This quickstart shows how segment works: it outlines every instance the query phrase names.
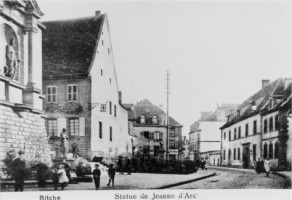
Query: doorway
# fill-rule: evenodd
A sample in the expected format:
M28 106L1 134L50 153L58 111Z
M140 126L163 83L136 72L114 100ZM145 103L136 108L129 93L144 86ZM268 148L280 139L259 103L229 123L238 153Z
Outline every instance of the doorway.
M243 168L249 168L250 164L250 144L248 143L249 144L244 144L243 147L243 157L242 155L243 163Z

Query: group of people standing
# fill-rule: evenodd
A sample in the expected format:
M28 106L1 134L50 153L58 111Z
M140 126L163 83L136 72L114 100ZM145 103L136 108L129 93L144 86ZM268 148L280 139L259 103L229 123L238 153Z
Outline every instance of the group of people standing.
M131 175L131 160L130 158L126 159L126 162L124 166L123 161L121 157L120 157L117 164L118 164L118 167L119 173L123 175L125 170L126 172L127 170L128 175Z
M269 158L268 158L265 160L264 160L260 158L258 158L258 160L255 165L255 169L258 174L263 173L261 172L265 172L267 177L269 177L269 176L271 169L271 164Z
M96 163L95 168L93 171L93 177L95 185L96 190L98 190L100 187L100 180L101 172L99 168L99 165L97 164ZM111 183L113 188L114 187L114 183L116 171L114 167L113 168L113 164L110 164L109 166L108 173L109 181L107 185L108 186L110 186Z

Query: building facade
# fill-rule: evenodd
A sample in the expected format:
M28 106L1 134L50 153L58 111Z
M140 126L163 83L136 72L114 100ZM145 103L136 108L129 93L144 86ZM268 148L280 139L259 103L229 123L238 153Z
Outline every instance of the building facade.
M13 152L24 151L24 157L28 163L38 161L49 164L51 160L49 153L49 148L45 126L45 121L42 103L44 97L42 93L42 47L41 43L44 26L40 21L43 14L35 1L5 1L1 0L0 3L0 67L0 157L2 161L8 152Z
M121 92L119 92L109 31L108 19L106 15L96 11L96 15L92 17L68 20L63 20L44 22L47 28L43 38L44 54L44 82L43 89L46 95L44 102L44 109L47 115L47 121L46 125L52 148L52 152L58 156L60 145L60 134L63 128L67 129L69 136L69 150L73 151L73 146L77 146L79 155L84 157L89 160L95 157L102 157L110 162L119 155L131 154L131 142L128 133L128 113L121 103L122 99Z
M291 168L291 86L292 79L284 79L280 78L271 83L267 80L262 80L262 88L256 93L243 102L239 107L237 111L228 116L227 123L222 126L221 130L222 145L221 149L223 165L228 165L246 168L254 167L256 161L260 158L266 159L270 158L273 168L277 168L284 169Z
M197 160L201 158L206 159L207 164L210 163L209 159L209 153L215 151L220 151L221 147L221 135L220 128L226 121L226 116L230 113L235 109L237 105L229 104L224 104L217 107L215 112L201 112L201 118L197 121L191 125L189 135L190 145L189 143L190 155L190 160Z
M173 118L169 117L169 135L167 138L167 126L166 115L163 110L156 106L146 99L134 105L128 104L124 104L128 109L129 120L129 124L131 135L136 137L134 146L135 150L135 156L141 158L154 158L160 160L181 160L183 152L182 151L182 125L175 121ZM169 158L167 158L167 150L168 154Z

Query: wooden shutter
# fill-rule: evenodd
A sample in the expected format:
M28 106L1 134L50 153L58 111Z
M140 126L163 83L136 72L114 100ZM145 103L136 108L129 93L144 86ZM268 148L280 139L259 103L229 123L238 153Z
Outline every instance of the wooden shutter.
M65 118L58 118L57 121L58 132L57 135L60 136L60 132L61 133L63 128L67 129L67 119Z
M80 117L79 120L79 136L85 136L85 117Z

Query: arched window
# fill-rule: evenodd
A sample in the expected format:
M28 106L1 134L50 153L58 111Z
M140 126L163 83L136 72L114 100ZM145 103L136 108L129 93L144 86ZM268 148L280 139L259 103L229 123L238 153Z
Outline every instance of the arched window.
M279 145L278 141L276 142L275 143L275 148L274 152L275 150L274 154L274 158L277 159L278 159L279 149Z
M270 143L269 146L269 158L272 159L273 159L273 143Z
M158 120L157 121L157 116L153 116L152 118L152 122L153 124L157 124Z
M143 114L140 118L140 122L141 124L145 124L145 116Z
M263 158L266 159L267 157L267 152L268 154L267 149L267 144L265 142L264 147Z

